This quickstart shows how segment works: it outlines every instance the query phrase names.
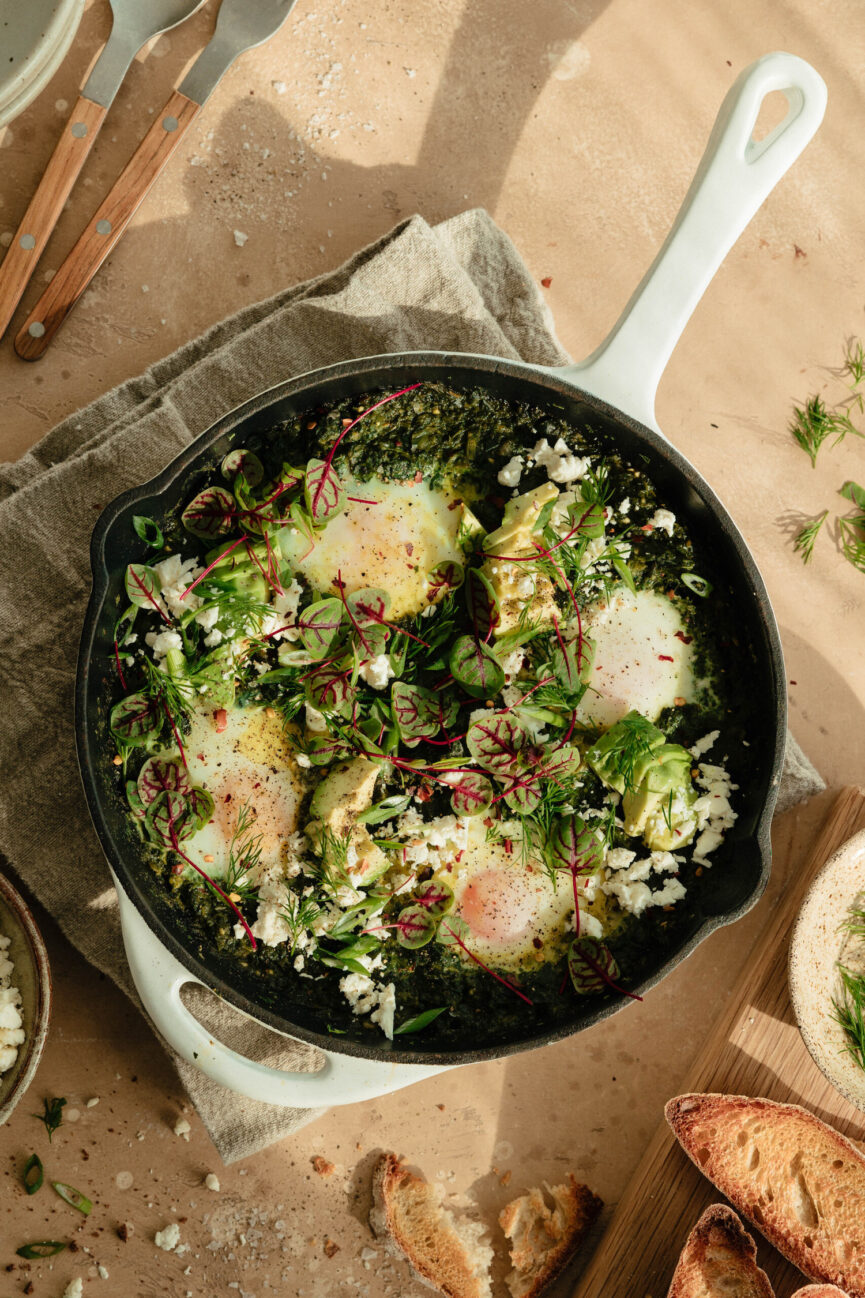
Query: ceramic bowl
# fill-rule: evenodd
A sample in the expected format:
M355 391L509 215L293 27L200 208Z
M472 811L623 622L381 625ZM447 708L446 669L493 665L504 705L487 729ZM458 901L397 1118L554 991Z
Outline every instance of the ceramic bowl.
M18 987L22 1000L22 1015L26 1036L13 1067L0 1076L0 1124L5 1122L31 1082L36 1070L47 1035L51 1001L51 978L46 948L32 914L23 899L5 877L0 874L0 933L11 939L8 954L14 965L13 985Z
M85 6L84 0L23 0L0 0L0 45L3 55L0 65L0 128L12 121L42 91L59 67L69 48L76 32Z
M789 956L789 978L792 1002L802 1037L814 1061L832 1085L856 1107L865 1111L865 1070L858 1065L845 1047L846 1039L834 1016L833 1001L842 991L838 970L839 958L855 969L865 971L865 942L846 933L844 925L853 905L865 906L865 830L850 839L826 863L809 890L794 926Z

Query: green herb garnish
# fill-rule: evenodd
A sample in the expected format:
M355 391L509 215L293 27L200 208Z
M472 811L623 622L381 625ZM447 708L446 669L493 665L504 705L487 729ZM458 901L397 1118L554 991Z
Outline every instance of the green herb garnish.
M828 509L824 509L822 513L805 523L797 534L794 540L794 550L800 553L805 564L810 561L817 536L828 514Z
M855 506L853 512L839 519L839 532L842 552L849 562L860 571L865 572L865 489L849 479L838 492Z
M66 1203L85 1215L89 1215L93 1206L92 1201L75 1188L65 1183L54 1181L51 1185L56 1192Z
M31 1115L44 1123L50 1141L53 1134L62 1123L62 1109L67 1103L66 1098L59 1098L55 1097L43 1099L44 1113Z
M161 548L164 543L164 537L161 529L155 520L146 516L134 515L132 521L133 528L138 536L148 545L153 548Z
M33 1195L42 1187L44 1177L43 1164L35 1153L29 1157L22 1174L22 1181L27 1195Z
M66 1242L52 1241L35 1241L19 1247L16 1251L17 1255L28 1260L36 1260L54 1256L65 1250L68 1246Z
M449 1007L443 1006L429 1009L408 1020L394 1029L394 1036L412 1033L419 1031L426 1027Z

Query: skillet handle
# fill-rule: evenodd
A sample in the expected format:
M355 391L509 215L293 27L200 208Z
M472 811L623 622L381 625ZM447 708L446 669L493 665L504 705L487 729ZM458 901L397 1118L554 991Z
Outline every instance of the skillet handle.
M828 95L824 81L810 65L794 55L776 51L759 59L742 72L724 99L702 160L667 239L608 337L585 361L557 369L571 382L655 429L655 394L665 366L689 318L724 257L774 187L810 141L822 121ZM773 91L784 92L789 109L783 121L759 143L751 137L764 98Z
M438 1066L401 1064L323 1051L324 1065L317 1073L288 1072L250 1060L214 1039L185 1006L180 994L185 983L200 983L172 956L152 932L115 878L124 943L134 983L146 1010L157 1029L174 1051L218 1084L248 1098L283 1107L307 1107L319 1109L356 1102L387 1094L448 1069Z

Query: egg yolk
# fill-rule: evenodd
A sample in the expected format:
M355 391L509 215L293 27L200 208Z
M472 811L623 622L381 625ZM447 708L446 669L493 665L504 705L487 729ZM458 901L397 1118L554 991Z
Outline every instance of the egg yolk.
M537 898L525 885L518 874L494 870L486 870L475 875L462 891L459 906L459 915L468 925L474 935L496 945L503 945L524 933L535 913Z

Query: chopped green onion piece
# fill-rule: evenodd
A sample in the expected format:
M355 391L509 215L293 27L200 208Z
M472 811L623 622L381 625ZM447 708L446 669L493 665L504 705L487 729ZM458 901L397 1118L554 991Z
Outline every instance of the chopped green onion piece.
M29 1260L51 1257L65 1250L68 1246L65 1242L51 1241L35 1241L17 1248L16 1255Z
M93 1206L91 1200L73 1187L61 1182L53 1182L52 1186L61 1198L68 1204L87 1216L91 1211Z
M682 574L681 581L695 594L704 598L711 594L713 587L705 578L695 573L687 572Z
M394 1029L394 1035L405 1034L421 1030L427 1026L439 1016L447 1007L443 1006L425 1011Z
M158 524L153 519L146 516L134 515L132 521L134 530L138 536L153 548L161 547L164 543L163 533Z
M33 1195L40 1189L43 1183L44 1175L42 1162L34 1152L28 1160L25 1166L22 1178L25 1190L28 1195Z

